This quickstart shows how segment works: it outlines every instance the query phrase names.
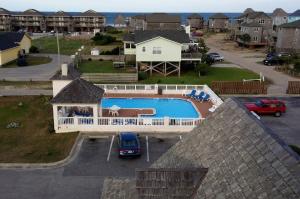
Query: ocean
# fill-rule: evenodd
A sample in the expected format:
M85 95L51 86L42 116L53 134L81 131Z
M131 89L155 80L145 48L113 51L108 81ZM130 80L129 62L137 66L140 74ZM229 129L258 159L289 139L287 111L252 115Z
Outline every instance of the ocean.
M131 17L136 15L147 14L151 14L149 13L134 13L128 12L124 13L106 12L102 12L106 17L106 22L109 26L110 25L114 24L114 21L117 15L118 16L120 14L126 18L127 17ZM187 17L193 13L168 13L171 14L176 14L181 16L181 20L184 25L186 22ZM224 14L230 18L231 20L236 17L240 16L243 13L222 13ZM209 17L216 13L196 13L199 14L207 21Z

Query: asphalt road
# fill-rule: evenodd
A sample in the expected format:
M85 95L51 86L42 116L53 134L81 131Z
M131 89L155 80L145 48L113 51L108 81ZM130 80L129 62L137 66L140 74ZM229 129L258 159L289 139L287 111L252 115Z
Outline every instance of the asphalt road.
M287 108L287 112L285 113L280 117L275 117L271 115L269 115L261 116L261 121L268 127L272 129L274 133L275 133L288 144L296 145L300 148L300 97L280 97L275 99L280 99L284 101L286 104ZM244 98L238 98L243 102L251 102L261 98L248 98L242 97ZM264 99L266 98L265 96ZM269 98L272 99L274 98Z
M79 153L76 159L65 167L53 169L46 169L24 170L18 169L0 170L0 198L7 199L63 199L99 199L101 195L101 191L104 179L109 176L116 177L135 177L135 168L144 168L148 167L159 157L173 145L180 140L178 136L166 138L162 140L153 137L149 137L148 142L148 152L147 152L146 137L141 137L141 144L143 153L141 157L136 159L119 159L117 151L117 139L114 140L111 151L109 161L107 161L112 137L100 139L95 141L85 140ZM147 161L147 154L149 152L149 161Z

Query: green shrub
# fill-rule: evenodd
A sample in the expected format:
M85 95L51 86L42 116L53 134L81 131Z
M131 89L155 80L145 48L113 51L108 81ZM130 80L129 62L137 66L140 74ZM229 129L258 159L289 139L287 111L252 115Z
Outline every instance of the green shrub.
M108 35L104 35L100 33L96 33L94 37L92 39L96 45L107 45L112 43L116 41L116 38Z
M103 55L119 55L120 51L120 47L117 47L115 48L110 51L104 51L99 54Z
M55 132L53 120L49 120L48 123L48 133L54 133Z
M294 65L294 70L298 72L300 72L300 61L297 61Z
M30 53L39 53L39 51L38 47L34 46L31 46L29 50Z
M138 72L138 80L145 80L149 77L148 76L146 72Z
M206 63L199 63L199 64L195 66L195 69L198 74L200 75L198 76L203 76L207 75L210 69L210 65Z

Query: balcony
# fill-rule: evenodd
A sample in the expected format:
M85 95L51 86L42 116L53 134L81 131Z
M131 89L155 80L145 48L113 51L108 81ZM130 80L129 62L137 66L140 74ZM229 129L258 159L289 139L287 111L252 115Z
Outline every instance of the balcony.
M183 61L201 61L202 54L198 52L190 52L188 53L182 52L181 59Z

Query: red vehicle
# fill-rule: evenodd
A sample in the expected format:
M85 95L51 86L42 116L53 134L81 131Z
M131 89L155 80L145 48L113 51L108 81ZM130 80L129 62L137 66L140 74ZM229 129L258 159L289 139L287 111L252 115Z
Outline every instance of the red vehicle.
M251 103L245 103L246 108L250 111L252 111L260 115L268 114L272 114L277 117L279 117L284 113L286 112L286 106L284 102L280 100L275 100L264 99Z

